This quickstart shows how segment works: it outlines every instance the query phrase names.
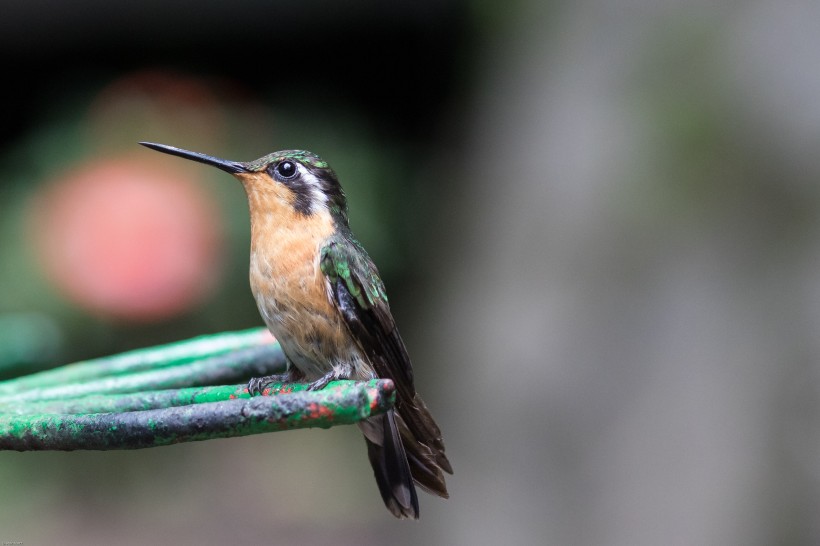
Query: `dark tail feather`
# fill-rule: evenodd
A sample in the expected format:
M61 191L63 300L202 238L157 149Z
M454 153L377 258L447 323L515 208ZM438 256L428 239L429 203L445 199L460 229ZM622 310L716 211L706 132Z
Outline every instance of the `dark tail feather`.
M419 509L418 500L406 454L394 414L394 410L390 410L380 418L375 418L361 424L365 435L369 458L381 495L386 506L391 513L398 518L419 518ZM382 446L368 438L377 433L381 427Z
M445 448L440 429L420 396L416 393L411 403L406 403L399 401L397 408L402 419L415 439L426 447L436 466L445 472L452 474L453 469L445 453Z
M415 422L422 420L427 421L435 428L435 423L426 409L420 410L416 407L409 408L405 405L402 409L401 413L397 413L395 419L399 429L406 452L411 474L416 483L429 493L445 498L449 498L445 480L442 470L452 473L452 468L444 453L444 448L439 435L437 444L434 436L418 438L407 423L408 413Z
M443 472L452 473L452 468L446 456L440 430L420 397L416 394L411 403L397 403L396 409L382 415L358 423L365 436L369 457L381 495L387 507L397 518L419 518L419 508L414 482L429 493L445 498L449 497Z

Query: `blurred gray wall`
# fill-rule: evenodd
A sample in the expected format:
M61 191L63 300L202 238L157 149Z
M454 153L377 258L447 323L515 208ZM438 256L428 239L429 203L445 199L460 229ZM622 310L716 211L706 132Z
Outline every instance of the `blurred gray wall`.
M813 2L727 2L581 1L561 5L526 2L503 38L489 48L464 150L463 181L450 214L443 214L436 235L445 241L439 257L452 268L434 288L429 334L438 340L430 355L449 366L452 401L444 418L456 468L452 501L446 504L437 542L453 544L704 545L818 544L819 416L818 412L820 248L818 229L820 165L820 4Z

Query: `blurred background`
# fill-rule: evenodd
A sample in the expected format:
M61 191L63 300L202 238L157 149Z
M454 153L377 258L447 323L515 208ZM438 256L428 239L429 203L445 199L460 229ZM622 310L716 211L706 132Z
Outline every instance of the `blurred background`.
M163 2L117 3L83 0L69 3L29 2L5 7L0 24L3 112L0 128L0 377L9 377L79 360L199 335L262 325L247 285L249 224L242 188L225 173L142 149L135 142L149 139L236 160L251 160L283 147L311 149L335 167L350 199L351 224L381 269L424 396L441 424L455 471L448 501L422 495L420 522L395 522L382 506L358 431L349 427L197 443L132 452L0 453L0 539L28 544L194 543L351 544L747 545L820 543L820 37L820 4L809 2L643 0L485 3L472 1L370 2Z

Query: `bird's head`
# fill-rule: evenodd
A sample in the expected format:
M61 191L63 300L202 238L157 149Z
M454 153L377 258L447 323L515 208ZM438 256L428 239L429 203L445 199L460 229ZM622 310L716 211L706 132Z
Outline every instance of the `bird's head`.
M324 160L309 151L287 150L275 152L250 162L231 161L166 145L148 142L140 142L144 146L158 151L214 166L233 175L243 183L251 204L251 212L274 212L283 208L290 208L292 212L302 217L330 215L335 221L347 225L347 204L345 195L335 173Z

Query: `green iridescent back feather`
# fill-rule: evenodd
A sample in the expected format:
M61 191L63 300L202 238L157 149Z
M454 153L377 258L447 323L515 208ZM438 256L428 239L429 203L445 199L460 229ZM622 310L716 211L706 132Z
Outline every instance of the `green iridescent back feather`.
M350 293L362 309L369 309L376 305L387 302L387 295L382 281L373 263L360 243L350 233L348 229L334 234L322 250L323 259L321 263L322 271L326 276L341 278Z
M440 430L421 399L415 392L414 375L410 359L389 308L384 287L375 266L359 243L349 235L348 230L333 235L321 250L320 263L321 270L328 279L336 306L342 315L350 332L364 351L373 366L376 377L393 379L397 389L396 418L400 431L406 431L409 435L403 443L408 453L412 475L415 481L429 492L444 497L448 495L442 471L452 473L452 468L446 456Z
M390 311L386 290L376 267L360 243L354 239L347 228L332 235L321 250L320 266L323 273L329 280L337 305L342 313L349 328L372 362L378 377L392 378L396 383L402 399L410 401L415 394L411 362ZM355 306L348 305L348 294Z

